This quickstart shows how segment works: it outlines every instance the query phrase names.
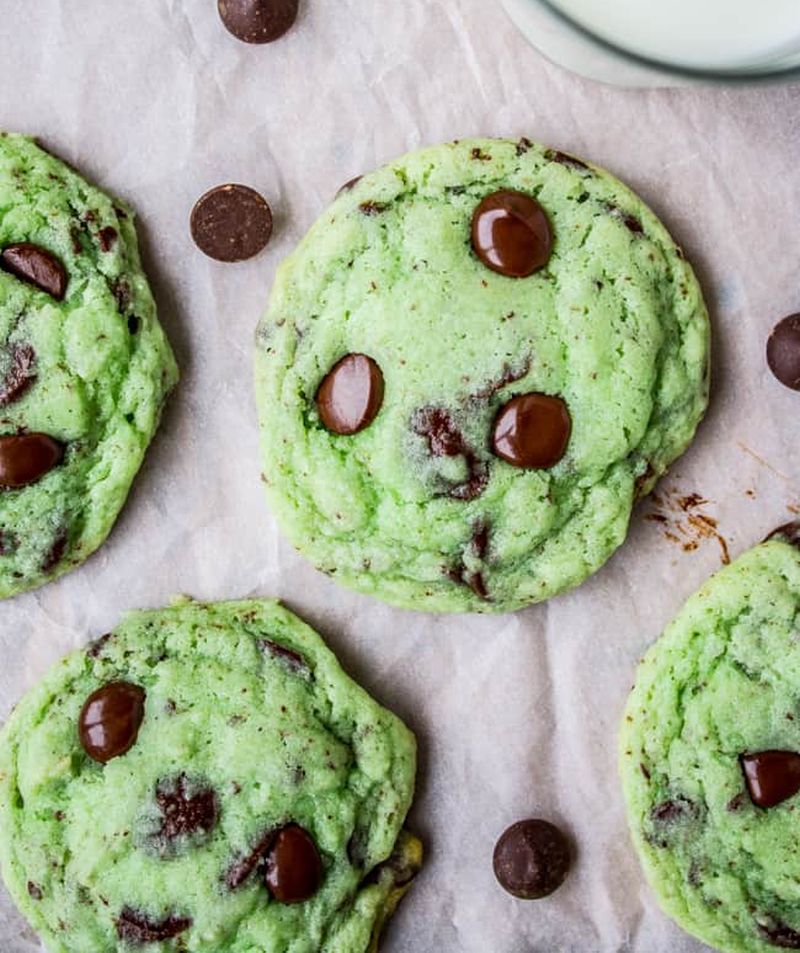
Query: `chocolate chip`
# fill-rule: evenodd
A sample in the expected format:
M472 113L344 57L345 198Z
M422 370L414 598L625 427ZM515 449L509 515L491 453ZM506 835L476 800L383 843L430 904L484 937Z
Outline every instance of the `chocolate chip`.
M103 650L108 642L111 638L111 633L107 633L96 639L90 643L86 651L87 656L91 658L99 658L102 654Z
M362 354L348 354L334 365L320 385L315 398L322 423L331 432L341 435L353 435L368 427L376 417L382 405L384 393L384 382L381 370L373 359Z
M547 469L559 462L565 454L571 434L571 418L566 404L561 398L538 393L529 393L512 398L499 410L493 425L492 444L495 454L513 466L531 469Z
M66 531L60 530L57 534L42 561L41 566L41 571L45 573L51 572L62 560L67 548L68 542L68 535Z
M265 247L272 234L273 220L270 207L260 194L247 186L236 184L224 184L209 190L197 201L191 213L190 226L192 236L197 246L208 256L221 262L237 262L253 257Z
M0 407L8 406L20 398L27 390L36 378L35 366L36 358L35 352L31 345L14 345L10 355L10 365L0 385Z
M203 841L214 830L219 818L219 805L216 793L212 788L202 783L191 780L183 774L174 779L162 780L156 788L156 803L161 814L160 827L149 839L154 843L160 856L170 856L179 852L179 842L191 841L194 846Z
M482 573L478 572L470 574L466 578L466 582L476 596L485 601L490 601L487 587Z
M777 539L784 541L796 547L800 548L800 521L793 521L779 527L766 537L765 542Z
M116 681L105 685L90 695L83 707L78 720L79 738L84 749L93 760L104 763L127 752L135 743L144 715L145 691L139 686L123 681Z
M591 169L588 165L582 161L570 155L557 150L546 150L545 157L548 161L553 162L578 170L584 171Z
M429 452L435 457L448 456L463 456L467 466L467 480L450 487L447 496L464 501L471 501L481 495L488 482L488 473L486 467L466 441L463 435L448 411L442 408L430 407L418 410L412 421L412 427L415 433L427 439Z
M504 190L486 196L474 211L472 222L472 246L479 259L491 270L506 277L523 278L529 276L546 265L550 257L552 249L552 237L550 225L545 211L533 197L520 192Z
M299 653L275 642L268 639L260 639L257 643L259 649L282 662L287 667L294 672L298 674L310 674L310 669L304 657Z
M135 945L142 945L161 942L176 937L191 927L193 920L189 917L183 917L171 914L160 920L153 919L138 911L126 906L121 912L116 922L117 934L120 940Z
M0 254L0 267L16 277L33 285L59 301L63 299L66 290L67 280L66 272L60 260L47 250L31 243L22 242L6 246Z
M62 444L46 434L40 433L26 433L0 437L0 487L13 489L29 485L38 481L63 460L64 448Z
M390 204L372 201L365 201L358 206L361 213L367 216L375 216L383 213L388 210Z
M740 761L749 795L755 805L764 808L771 808L792 797L800 791L800 754L792 751L768 750L761 752L742 755Z
M794 390L800 390L800 314L795 314L785 318L775 326L768 339L766 352L768 366L777 380L787 387Z
M258 840L248 854L240 858L231 865L225 876L226 886L231 890L235 890L243 884L263 862L266 855L273 843L277 833L275 829L269 829Z
M42 899L43 895L42 889L32 881L27 881L27 892L31 898L38 901Z
M610 204L606 206L607 211L614 217L620 219L627 229L635 235L640 235L644 233L644 230L640 220L631 214L626 212L615 205Z
M785 949L800 949L800 932L789 927L784 923L771 919L769 924L757 923L758 929L771 945Z
M650 810L650 817L652 821L661 824L672 824L677 821L682 820L692 815L694 811L694 805L686 799L682 798L676 798L667 800L656 805Z
M129 282L124 278L119 278L114 281L111 286L111 290L117 302L118 308L121 313L125 312L128 308L132 299L132 292Z
M349 180L343 185L340 188L337 193L337 197L338 197L345 193L350 191L360 182L363 177L362 175L358 175Z
M516 144L516 155L520 157L528 152L533 146L531 140L526 137L522 137Z
M127 324L128 324L128 329L130 334L136 334L139 328L140 320L138 316L134 314L129 316Z
M521 899L538 899L550 895L564 882L570 866L571 852L567 839L559 829L549 822L539 819L531 819L518 822L507 829L499 839L494 849L493 862L495 876L502 887L512 895Z
M225 27L234 36L245 43L262 44L273 42L285 34L295 23L298 13L299 0L218 0L218 12Z
M272 895L278 902L286 904L300 903L308 899L316 893L321 883L323 874L322 863L316 844L306 830L295 824L290 824L278 832L266 858L265 880L267 887Z
M118 235L117 230L111 226L107 226L99 230L98 235L98 239L102 252L109 252L116 242Z
M473 534L471 542L472 548L474 553L477 558L483 560L487 554L489 543L489 538L490 532L489 525L483 521L479 521L473 528Z

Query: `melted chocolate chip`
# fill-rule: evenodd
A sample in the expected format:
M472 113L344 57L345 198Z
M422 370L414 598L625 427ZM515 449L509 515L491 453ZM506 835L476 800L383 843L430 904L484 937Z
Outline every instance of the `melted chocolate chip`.
M109 252L115 244L118 237L118 232L113 226L107 226L99 230L98 235L98 239L102 252Z
M64 556L68 545L68 534L63 530L58 532L51 545L44 557L41 564L41 571L45 573L49 573L60 563Z
M259 649L282 662L287 667L296 673L301 674L310 674L310 669L304 657L299 653L275 642L267 639L260 639L257 643Z
M36 358L34 349L29 345L17 345L11 350L10 365L0 385L0 407L8 406L18 400L27 390L36 378L35 366Z
M219 818L219 806L216 793L212 788L191 781L183 774L176 779L161 781L156 788L156 802L161 813L161 825L156 835L156 840L162 843L161 853L170 853L171 849L167 845L181 838L189 837L195 840L212 832Z
M273 42L285 34L295 23L298 13L299 0L218 0L218 9L219 15L226 29L239 40L252 44L263 44Z
M468 575L465 580L467 584L472 590L477 597L484 601L490 601L488 592L482 572L477 572Z
M787 387L794 390L800 390L800 314L795 314L785 318L775 326L768 339L766 352L768 366L777 380Z
M271 209L261 195L251 188L237 184L224 184L209 190L197 201L191 213L190 227L193 240L206 255L221 262L237 262L253 257L265 247L272 235L273 221Z
M117 934L120 940L135 945L142 945L161 942L176 937L191 927L193 920L189 917L184 917L172 914L160 920L153 919L141 912L126 906L122 910L116 922Z
M776 539L785 541L794 546L800 548L800 521L794 521L779 527L766 537L765 542Z
M388 210L389 206L388 203L383 203L372 201L365 201L358 206L361 213L367 216L375 216L383 213Z
M475 393L473 397L480 400L489 398L493 396L502 389L510 384L518 381L527 375L530 369L531 363L530 358L527 358L517 370L513 370L508 363L504 364L500 376Z
M273 828L265 832L254 845L250 852L233 863L225 875L225 883L230 890L234 890L244 884L257 868L261 866L267 854L275 839L277 833Z
M38 481L62 461L64 453L63 445L48 435L41 433L27 433L0 437L0 487L13 489L29 485Z
M559 829L547 821L539 819L529 819L514 824L505 831L495 846L493 860L494 873L501 886L512 895L521 899L537 899L550 895L564 882L570 867L571 853L567 839Z
M758 928L760 932L767 940L772 945L778 948L787 949L800 949L800 932L796 931L780 921L771 920L769 924L758 924Z
M0 267L21 280L30 283L59 301L63 299L67 284L67 274L60 260L47 250L31 243L19 243L6 246L0 254Z
M123 681L107 683L88 697L79 716L78 727L80 741L85 751L93 760L104 763L127 752L135 743L144 715L145 691L139 686Z
M356 434L371 424L382 407L384 392L384 380L380 368L372 358L362 354L348 354L337 362L324 378L317 391L315 400L322 423L332 433L348 436Z
M300 903L308 899L316 893L321 883L323 874L322 862L314 840L303 828L295 824L290 824L278 832L266 858L265 881L270 892L277 901L286 904Z
M32 881L27 881L27 892L31 898L38 901L42 899L43 895L42 889Z
M546 150L545 155L549 162L553 162L578 170L585 171L591 169L586 163L575 157L557 150Z
M121 313L125 312L128 308L132 300L132 292L129 282L124 278L119 278L112 283L111 290L117 302L118 308Z
M478 497L484 490L488 482L488 474L486 468L466 441L463 435L448 411L442 408L431 407L420 410L416 413L412 422L412 427L415 433L427 439L429 451L433 457L450 456L463 456L467 466L467 480L450 488L447 494L452 498L464 501L470 501Z
M792 751L768 750L762 752L742 755L740 760L750 798L755 805L764 808L771 808L792 797L800 791L800 754Z
M491 270L506 277L523 278L529 276L546 265L549 260L552 249L552 236L549 221L543 208L534 198L524 193L504 190L486 196L475 210L472 221L472 245L477 256Z
M627 229L635 235L639 235L644 234L644 229L639 219L615 205L611 204L607 206L607 211L614 217L620 219Z
M512 398L499 410L493 425L492 444L495 454L513 466L530 469L548 469L558 463L565 454L571 433L571 418L565 402L561 398L537 393L529 393Z

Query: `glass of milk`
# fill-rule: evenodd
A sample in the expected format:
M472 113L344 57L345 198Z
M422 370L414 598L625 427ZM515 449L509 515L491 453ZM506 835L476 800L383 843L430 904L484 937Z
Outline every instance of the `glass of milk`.
M800 78L800 0L607 0L503 0L508 11L529 38L548 58L592 78L625 85L665 85L707 81L787 77Z

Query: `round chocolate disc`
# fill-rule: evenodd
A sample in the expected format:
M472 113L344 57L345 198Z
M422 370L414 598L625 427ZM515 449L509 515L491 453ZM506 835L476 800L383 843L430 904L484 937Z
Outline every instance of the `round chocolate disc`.
M504 276L518 278L528 277L548 263L552 249L552 235L549 220L543 208L533 197L521 192L502 190L486 196L474 211L472 222L472 243L475 253L488 268Z
M501 408L493 425L492 444L495 454L513 466L530 469L547 469L559 462L564 455L571 435L571 418L566 404L561 398L538 393L530 393L514 397Z
M193 239L199 248L208 256L221 262L237 262L253 257L265 247L272 235L273 219L270 207L261 195L251 188L238 184L224 184L209 190L196 203L191 213L190 226Z
M288 904L303 902L316 893L322 880L322 863L316 844L306 830L295 824L290 824L282 829L277 835L266 858L265 875L266 884L271 894L278 902Z
M785 318L776 325L767 341L767 359L768 365L776 378L787 387L796 390L800 390L800 314L795 314Z
M299 5L298 0L218 0L218 12L225 27L234 36L245 43L262 44L273 42L285 34L293 25L297 18Z
M551 823L540 819L527 819L514 824L503 833L495 846L493 858L494 873L499 883L508 892L519 899L540 899L554 892L564 882L570 866L571 852L565 835Z
M0 488L18 488L35 483L61 462L64 454L64 446L48 435L41 433L28 433L0 437Z
M78 724L79 737L84 750L93 760L104 763L127 752L135 743L144 715L145 691L139 686L123 681L116 681L105 685L88 697L80 714Z
M384 393L384 380L381 370L374 360L364 354L348 354L336 363L323 380L316 394L316 402L322 423L329 431L341 435L352 435L366 428L376 417L382 405Z

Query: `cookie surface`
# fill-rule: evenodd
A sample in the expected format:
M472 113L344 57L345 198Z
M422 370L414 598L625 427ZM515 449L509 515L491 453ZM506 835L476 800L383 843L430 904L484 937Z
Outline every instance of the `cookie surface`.
M712 578L690 601L642 661L621 732L621 770L633 838L650 883L663 907L683 928L717 949L734 953L762 953L777 949L800 949L800 856L796 847L800 824L800 549L777 539L754 548Z
M0 736L0 855L4 878L17 904L52 952L105 953L143 947L150 951L357 953L375 948L379 929L420 866L420 844L401 829L413 795L416 745L410 732L343 673L334 657L312 630L275 602L251 601L210 605L187 602L159 611L131 613L111 635L63 660L19 703Z
M0 459L0 598L40 585L82 562L104 541L115 520L156 429L163 401L178 378L171 349L157 320L155 304L140 263L132 211L104 194L26 137L0 134Z
M625 537L633 503L687 446L706 407L709 328L700 288L680 251L654 215L622 183L595 167L528 142L478 140L436 147L403 158L345 188L278 273L270 304L256 336L256 380L267 491L274 511L296 548L340 582L398 605L437 611L505 611L545 599L580 582L603 564Z

